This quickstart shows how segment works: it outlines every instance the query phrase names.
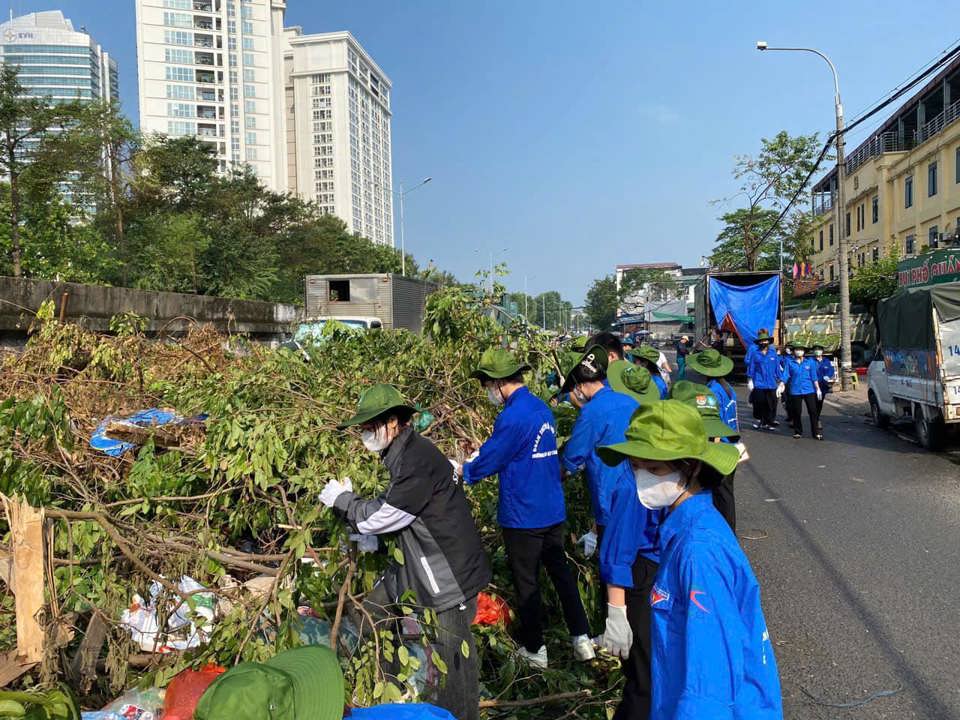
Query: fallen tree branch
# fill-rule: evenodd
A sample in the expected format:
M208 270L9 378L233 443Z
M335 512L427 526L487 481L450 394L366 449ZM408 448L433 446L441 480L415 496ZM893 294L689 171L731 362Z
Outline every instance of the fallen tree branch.
M480 701L479 706L481 709L488 708L508 708L523 707L588 698L592 696L591 690L582 690L580 691L562 693L521 700L510 700L504 701L495 699Z

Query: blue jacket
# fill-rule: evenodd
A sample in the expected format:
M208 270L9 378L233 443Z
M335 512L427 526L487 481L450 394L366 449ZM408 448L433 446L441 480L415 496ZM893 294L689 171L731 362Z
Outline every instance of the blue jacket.
M767 390L776 389L781 379L781 367L780 358L772 347L764 353L758 350L751 357L747 372L748 377L752 379L756 389Z
M783 712L776 660L761 607L760 588L747 559L726 522L713 506L711 494L705 491L681 503L660 525L661 563L650 597L652 621L651 630L652 719L662 720L782 720Z
M790 358L784 366L783 379L787 386L787 391L792 395L806 395L816 393L818 382L816 361L805 357L801 360Z
M661 400L667 399L669 395L669 390L666 382L660 374L658 372L650 374L653 381L657 386L659 388Z
M623 442L629 421L639 405L631 396L615 392L606 384L582 408L573 426L570 438L564 446L561 461L564 467L571 473L584 467L591 500L593 513L597 524L603 526L607 525L610 508L610 499L618 478L627 477L632 481L633 477L629 462L625 460L615 467L607 466L596 453L596 447Z
M719 405L720 419L732 429L739 431L739 426L737 410L737 397L731 386L729 394L724 384L716 379L711 379L706 384L716 397Z
M835 378L835 369L831 360L827 357L823 357L819 361L814 358L813 360L817 365L817 376L822 393L825 394L832 392L832 383L826 382L827 378Z
M665 510L649 510L640 503L632 470L628 476L619 478L612 494L609 519L604 531L599 551L599 562L601 581L626 588L633 588L632 569L638 554L659 563L658 538L660 525L665 515Z
M495 423L492 435L481 447L477 458L463 466L463 480L468 486L495 474L500 475L498 521L502 527L527 529L548 527L564 521L566 517L557 446L557 439L553 416L548 406L525 387L521 387L508 398Z

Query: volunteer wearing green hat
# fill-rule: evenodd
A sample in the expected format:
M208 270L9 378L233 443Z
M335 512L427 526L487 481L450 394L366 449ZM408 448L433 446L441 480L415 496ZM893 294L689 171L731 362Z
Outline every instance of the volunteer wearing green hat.
M343 716L345 700L343 677L336 654L328 648L320 646L307 646L281 652L263 663L247 662L238 664L217 678L200 697L193 716L196 720L331 720L340 720Z
M340 425L340 429L359 427L364 448L378 454L391 476L386 492L376 499L363 499L353 492L351 480L330 480L319 495L322 502L344 518L362 538L391 533L398 542L404 561L392 563L364 602L374 617L389 617L396 614L394 608L406 592L414 591L416 606L431 608L436 612L438 628L434 649L449 667L444 684L437 694L436 703L452 712L457 718L473 719L478 717L479 679L471 625L477 609L477 595L493 577L468 502L450 461L427 439L415 432L409 422L415 411L394 386L381 384L369 388L361 396L355 414ZM470 648L466 656L460 651L463 642Z
M659 360L661 355L660 351L649 345L641 345L630 354L629 358L640 366L646 368L650 373L655 383L659 387L661 399L665 399L668 395L669 388L660 371Z
M604 461L615 465L627 458L632 465L639 499L646 507L670 511L660 528L660 566L649 599L651 611L653 703L649 718L684 720L712 717L749 718L753 720L783 720L781 692L774 652L760 604L760 589L750 565L731 529L714 507L709 493L702 492L701 471L707 465L721 475L728 475L737 465L739 454L735 446L708 442L699 413L691 407L674 399L640 407L632 419L623 442L597 449Z
M777 401L784 389L781 377L782 371L780 358L775 351L771 349L773 339L766 329L760 329L755 340L757 349L748 355L747 366L748 387L756 421L753 425L754 429L773 430L776 424L776 409Z
M705 384L713 393L718 400L721 419L733 430L739 434L739 425L736 392L725 378L733 371L734 365L732 359L723 355L717 349L709 348L689 356L687 367L706 379Z
M523 372L529 368L503 349L490 349L484 352L473 376L480 381L491 403L503 407L495 422L492 434L473 457L462 465L464 484L471 485L494 475L499 477L498 520L517 595L520 655L531 664L540 667L547 667L547 650L544 642L539 570L544 566L554 585L562 607L576 660L588 660L595 656L589 638L589 627L575 578L568 563L564 546L566 512L553 414L544 402L530 392L524 383Z
M708 386L688 381L679 381L671 387L671 398L683 402L697 410L701 417L706 434L711 441L729 443L739 440L739 432L731 428L722 420L719 401ZM705 467L703 473L711 473L710 484L713 495L714 505L735 533L736 527L736 520L733 482L735 472L725 476L713 476L713 468ZM738 449L743 457L746 448L738 442ZM703 483L704 476L700 476Z

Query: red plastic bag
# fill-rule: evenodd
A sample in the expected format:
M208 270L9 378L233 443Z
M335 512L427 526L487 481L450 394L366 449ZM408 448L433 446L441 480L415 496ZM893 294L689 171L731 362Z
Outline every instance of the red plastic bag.
M225 672L225 668L211 663L198 671L188 669L175 676L168 685L164 701L164 720L192 720L194 712L200 698L209 686L219 675Z
M497 596L492 596L481 591L478 595L477 606L477 612L472 624L489 625L496 625L501 624L506 625L510 619L510 611L508 606L504 600Z

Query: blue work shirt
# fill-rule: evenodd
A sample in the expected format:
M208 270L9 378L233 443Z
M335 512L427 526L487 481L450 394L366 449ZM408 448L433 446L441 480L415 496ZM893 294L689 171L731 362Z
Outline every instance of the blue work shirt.
M761 607L759 585L747 559L724 518L715 510L710 492L701 492L682 503L666 517L660 529L661 562L650 597L652 622L651 639L652 718L659 720L783 720L780 684L774 652Z
M595 451L598 446L615 444L625 441L625 432L632 416L639 406L636 400L625 394L616 393L606 384L582 408L573 426L570 437L563 449L561 461L566 471L575 472L583 467L585 471L595 522L606 527L610 510L610 498L619 477L628 477L632 481L633 475L629 461L625 460L613 467L606 465Z
M495 422L492 436L481 446L477 458L463 465L462 472L464 483L470 485L495 474L499 475L498 521L501 527L527 529L548 527L564 521L566 517L557 445L557 438L553 415L547 405L524 386L511 393Z
M651 378L658 388L659 388L661 400L668 399L669 394L669 390L666 382L659 372L651 372Z
M649 510L640 503L632 470L627 477L620 477L612 493L609 519L604 531L599 551L600 576L603 583L626 588L633 588L632 568L639 554L654 562L659 562L659 527L665 515L665 510Z
M818 382L816 362L812 359L804 357L801 361L796 358L790 358L784 367L783 379L786 384L788 393L792 395L816 394Z
M820 388L823 394L832 393L832 383L826 381L829 377L831 379L835 378L835 369L831 359L824 357L819 360L815 358L813 360L817 365L817 376Z
M756 389L767 390L776 389L781 379L781 367L780 358L771 346L765 353L758 350L751 357L747 372L748 377L752 379Z
M711 379L706 384L708 388L712 391L717 398L721 420L729 427L734 430L739 431L739 426L737 408L737 399L734 389L725 383L721 383L718 379Z

